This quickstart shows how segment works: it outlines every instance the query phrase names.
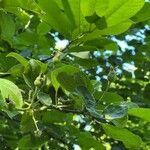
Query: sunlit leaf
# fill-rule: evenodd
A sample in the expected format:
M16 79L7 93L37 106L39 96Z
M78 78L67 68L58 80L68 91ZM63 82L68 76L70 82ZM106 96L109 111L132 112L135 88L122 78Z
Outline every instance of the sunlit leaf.
M126 148L140 148L138 147L142 146L143 143L140 137L134 134L126 129L121 128L117 127L107 124L102 124L102 126L107 135L108 135L113 138L117 140L122 141Z
M12 52L8 54L7 57L12 57L19 61L25 68L28 64L28 61L22 56L16 53Z
M129 110L128 113L129 115L137 117L149 122L150 122L150 109L148 108L133 108Z
M23 104L23 101L21 91L14 83L6 79L0 79L0 90L3 97L4 98L3 101L7 98L8 98L14 102L15 102L15 107L17 108L21 108Z

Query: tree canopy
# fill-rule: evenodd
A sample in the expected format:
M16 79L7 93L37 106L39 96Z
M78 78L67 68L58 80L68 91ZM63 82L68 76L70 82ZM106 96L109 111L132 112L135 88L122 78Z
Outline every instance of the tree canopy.
M150 150L150 2L142 0L0 0L0 144L0 149L5 150L29 150L41 150L45 149L54 150L125 150L129 149Z

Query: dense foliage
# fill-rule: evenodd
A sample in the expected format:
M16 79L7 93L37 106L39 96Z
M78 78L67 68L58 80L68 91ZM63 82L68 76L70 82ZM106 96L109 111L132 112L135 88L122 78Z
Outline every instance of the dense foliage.
M23 150L39 149L62 150L73 150L79 148L83 150L95 149L96 150L122 150L129 149L150 150L150 44L150 3L143 0L0 0L0 144L0 150L18 149Z

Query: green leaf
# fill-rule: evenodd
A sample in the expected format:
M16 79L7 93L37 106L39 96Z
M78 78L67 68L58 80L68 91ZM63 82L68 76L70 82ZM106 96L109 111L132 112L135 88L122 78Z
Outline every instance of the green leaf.
M104 105L108 105L112 103L121 102L125 101L124 100L121 96L115 93L107 92L106 91L104 95L103 96L103 92L95 91L94 94L95 99L98 101L100 100L100 101L97 106L97 109L103 109L100 107L103 107L99 104L102 103L104 103Z
M44 22L40 22L37 28L37 33L40 34L44 35L45 34L49 32L51 28L48 24Z
M0 12L0 22L1 36L4 40L10 40L13 36L15 33L15 24L13 19L10 15L5 12L4 13L1 9Z
M7 114L11 119L17 115L19 114L19 112L15 110L9 110L5 108L3 110L6 114L7 112Z
M83 98L85 105L88 110L88 111L93 112L91 111L95 112L96 101L95 100L93 96L88 90L86 87L82 86L77 86L75 91Z
M149 95L150 91L150 83L147 83L149 84L145 84L147 85L145 86L143 95L145 99L150 99L150 93Z
M69 75L69 74L64 72L60 72L57 77L57 79L61 86L65 89L71 92L73 92L77 86L76 81L75 83L74 76L73 75Z
M14 14L18 17L19 20L21 25L23 25L24 28L30 20L31 19L29 14L27 12L20 8L11 6L7 6L6 5L5 10L7 10L7 12Z
M71 103L74 109L77 109L82 110L84 105L84 101L83 101L82 97L76 94L73 94L69 97L71 97L73 101L71 102L73 103Z
M70 21L71 24L73 28L76 28L76 24L74 15L71 7L68 0L63 0L61 1L64 9L64 11L66 15Z
M136 103L125 101L120 103L122 104L120 105L127 107L129 109L127 110L134 108L138 108L139 107Z
M38 35L35 33L30 31L26 31L26 32L21 33L14 38L12 42L13 44L13 46L19 47L20 46L24 46L28 47L36 44L38 45Z
M128 110L127 106L123 105L119 104L121 105L117 104L111 104L107 106L106 106L103 112L104 115L106 119L110 120L122 118L126 116L128 111Z
M102 49L110 50L114 51L118 50L118 46L117 43L105 38L95 38L97 39L93 39L85 42L85 45L92 46L94 46L101 50Z
M42 112L41 116L42 114L42 119L43 123L61 123L68 122L68 124L71 120L72 122L73 117L74 116L70 113L67 114L59 111L57 110L52 110L50 111L46 111Z
M49 49L50 46L53 46L53 41L51 37L47 38L41 34L39 34L35 32L27 30L28 31L23 32L19 34L14 38L11 41L12 46L17 49L22 50L26 49L27 47L32 51L34 55L41 55L42 52L43 56L45 53L46 55L51 54L51 51Z
M111 27L107 28L103 30L99 31L99 34L104 35L117 35L122 33L129 29L133 23L131 20L128 20L128 21L120 23Z
M8 9L6 8L8 7L17 7L15 8L19 7L17 8L23 8L23 9L31 11L35 13L40 14L42 13L42 11L36 2L32 0L26 0L28 1L20 0L16 0L12 2L12 0L7 0L3 1L3 3L4 8Z
M78 58L74 58L76 59L72 62L76 63L85 68L88 69L95 67L99 65L98 61L93 59L86 59Z
M17 64L18 64L17 60L13 59L15 58L10 58L6 57L7 53L0 53L0 71L2 72L6 72L12 67Z
M77 0L68 0L69 5L72 13L74 17L73 17L75 21L76 27L75 31L74 29L72 35L72 39L73 39L80 35L81 33L89 31L89 26L90 28L89 22L88 24L82 12L81 7L81 1Z
M67 74L69 73L62 72L58 74L57 79L58 81L61 85L63 87L67 90L72 92L76 90L75 89L79 86L86 86L86 82L84 76L83 77L81 73L75 73L71 75Z
M7 57L12 57L19 61L25 68L28 64L28 62L24 57L19 54L12 52L8 54Z
M42 16L42 19L46 22L54 29L59 32L68 37L70 37L72 31L72 27L70 22L69 21L67 17L61 10L58 6L56 2L53 0L50 1L51 4L50 5L46 5L49 4L49 0L39 0L39 6L43 9L44 13Z
M90 135L90 133L81 132L81 133L76 136L78 136L77 140L77 144L79 144L81 146L82 150L89 150L90 148L94 148L96 150L100 149L101 150L105 150L105 148L100 141L98 141L91 136L93 135Z
M28 134L28 135L23 136L18 142L18 145L19 149L25 150L28 149L33 149L33 150L38 148L42 146L48 139L45 135L40 136L42 137L37 137L33 135Z
M70 72L70 76L71 75L75 73L81 71L79 69L73 66L69 65L62 65L62 66L58 68L53 70L50 75L51 81L53 85L54 86L56 91L57 91L60 85L58 81L57 82L57 77L59 73L63 72L67 72L65 73Z
M32 58L29 62L32 67L33 72L35 69L36 71L36 67L39 67L40 71L43 73L45 73L47 70L47 64L45 64L38 60L33 59ZM37 68L37 69L38 69L39 68Z
M72 75L67 74L69 73L62 72L58 74L57 79L61 86L65 89L71 92L75 92L80 96L81 96L84 102L86 107L88 110L92 110L95 111L95 100L93 96L90 92L89 89L90 83L87 82L89 82L88 79L87 79L82 75L84 74L79 73L75 73Z
M150 19L150 12L149 14L150 10L150 3L145 3L145 4L141 10L134 16L130 19L133 20L135 22L140 22Z
M66 129L64 125L65 124L60 125L52 124L47 124L46 128L47 126L47 132L46 132L48 136L49 134L49 138L53 137L53 138L57 140L57 144L58 142L59 141L63 141L61 142L67 143L68 140L66 139L68 139L66 133ZM63 148L62 150L64 150Z
M96 0L95 9L96 13L100 16L102 17L102 15L103 17L106 12L108 8L109 4L109 0Z
M140 148L140 145L141 147L143 143L141 138L137 135L134 134L126 129L121 128L117 127L107 124L102 124L102 126L107 135L108 135L114 139L117 140L122 141L126 148L129 148L136 149Z
M32 132L35 130L36 130L34 122L32 118L32 116L30 112L25 112L22 116L20 125L20 129L23 133Z
M81 0L80 6L81 4L81 10L84 16L91 16L95 11L95 0Z
M74 46L76 47L72 47L67 51L72 52L82 52L91 51L95 51L96 49L96 47L94 46Z
M102 17L100 17L95 13L90 16L86 16L85 18L88 23L91 23L91 29L92 27L92 23L94 23L99 30L101 30L107 27L107 25L106 20L104 16ZM94 29L93 28L93 30L94 30Z
M23 101L21 92L19 88L12 82L6 79L0 79L0 90L4 99L3 100L6 98L8 98L14 102L15 103L15 107L17 108L21 108L23 104Z
M6 105L4 101L3 95L2 94L0 90L0 110L4 108Z
M87 51L83 52L73 52L70 54L76 57L84 59L88 59L90 57L90 53Z
M13 76L15 77L18 76L22 76L22 74L24 70L24 66L22 64L19 64L15 65L8 70L7 72Z
M84 38L86 38L88 40L89 39L93 39L99 37L101 35L117 35L122 33L129 29L133 23L131 20L128 20L128 21L120 23L120 24L115 25L111 27L108 27L102 30L98 30L98 29L95 30L91 33L87 34Z
M98 21L100 19L99 15L98 17L96 13L92 14L91 16L87 16L85 17L86 21L90 23L94 23Z
M129 115L137 117L149 122L150 122L150 109L148 108L133 108L129 110L128 113Z
M47 64L45 64L39 61L34 59L30 59L28 63L28 64L24 70L24 73L28 79L30 76L30 78L35 80L36 77L43 73L44 74L47 70Z
M89 91L90 91L94 90L92 88L92 84L90 82L89 78L84 74L80 71L81 72L74 72L73 74L73 71L71 75L65 72L61 72L57 75L57 79L61 86L67 90L71 92L75 91L77 87L82 86L86 87Z
M31 82L29 81L27 77L23 74L23 78L26 84L26 86L27 84L29 88L32 89L33 89Z
M107 28L107 23L105 17L102 17L98 19L95 23L96 27L100 30Z
M50 96L48 94L41 92L40 91L37 95L37 99L43 104L47 106L50 106L52 104L52 100Z
M126 126L127 124L128 119L128 115L124 116L124 117L112 120L111 121L114 125L118 127L122 127L122 128Z
M104 14L104 15L106 19L107 25L110 27L125 21L132 17L133 16L142 8L144 4L144 0L120 0L122 1L118 0L109 0L108 5L108 10L107 8ZM97 14L101 16L101 10L98 9L96 12L97 12Z

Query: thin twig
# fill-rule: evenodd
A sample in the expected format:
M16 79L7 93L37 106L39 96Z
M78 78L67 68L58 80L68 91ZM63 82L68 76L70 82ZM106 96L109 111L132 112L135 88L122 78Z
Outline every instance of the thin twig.
M55 93L55 103L57 107L58 104L58 90L56 90Z
M36 119L35 120L34 113L32 113L32 119L34 123L36 130L36 131L40 131L39 130Z

